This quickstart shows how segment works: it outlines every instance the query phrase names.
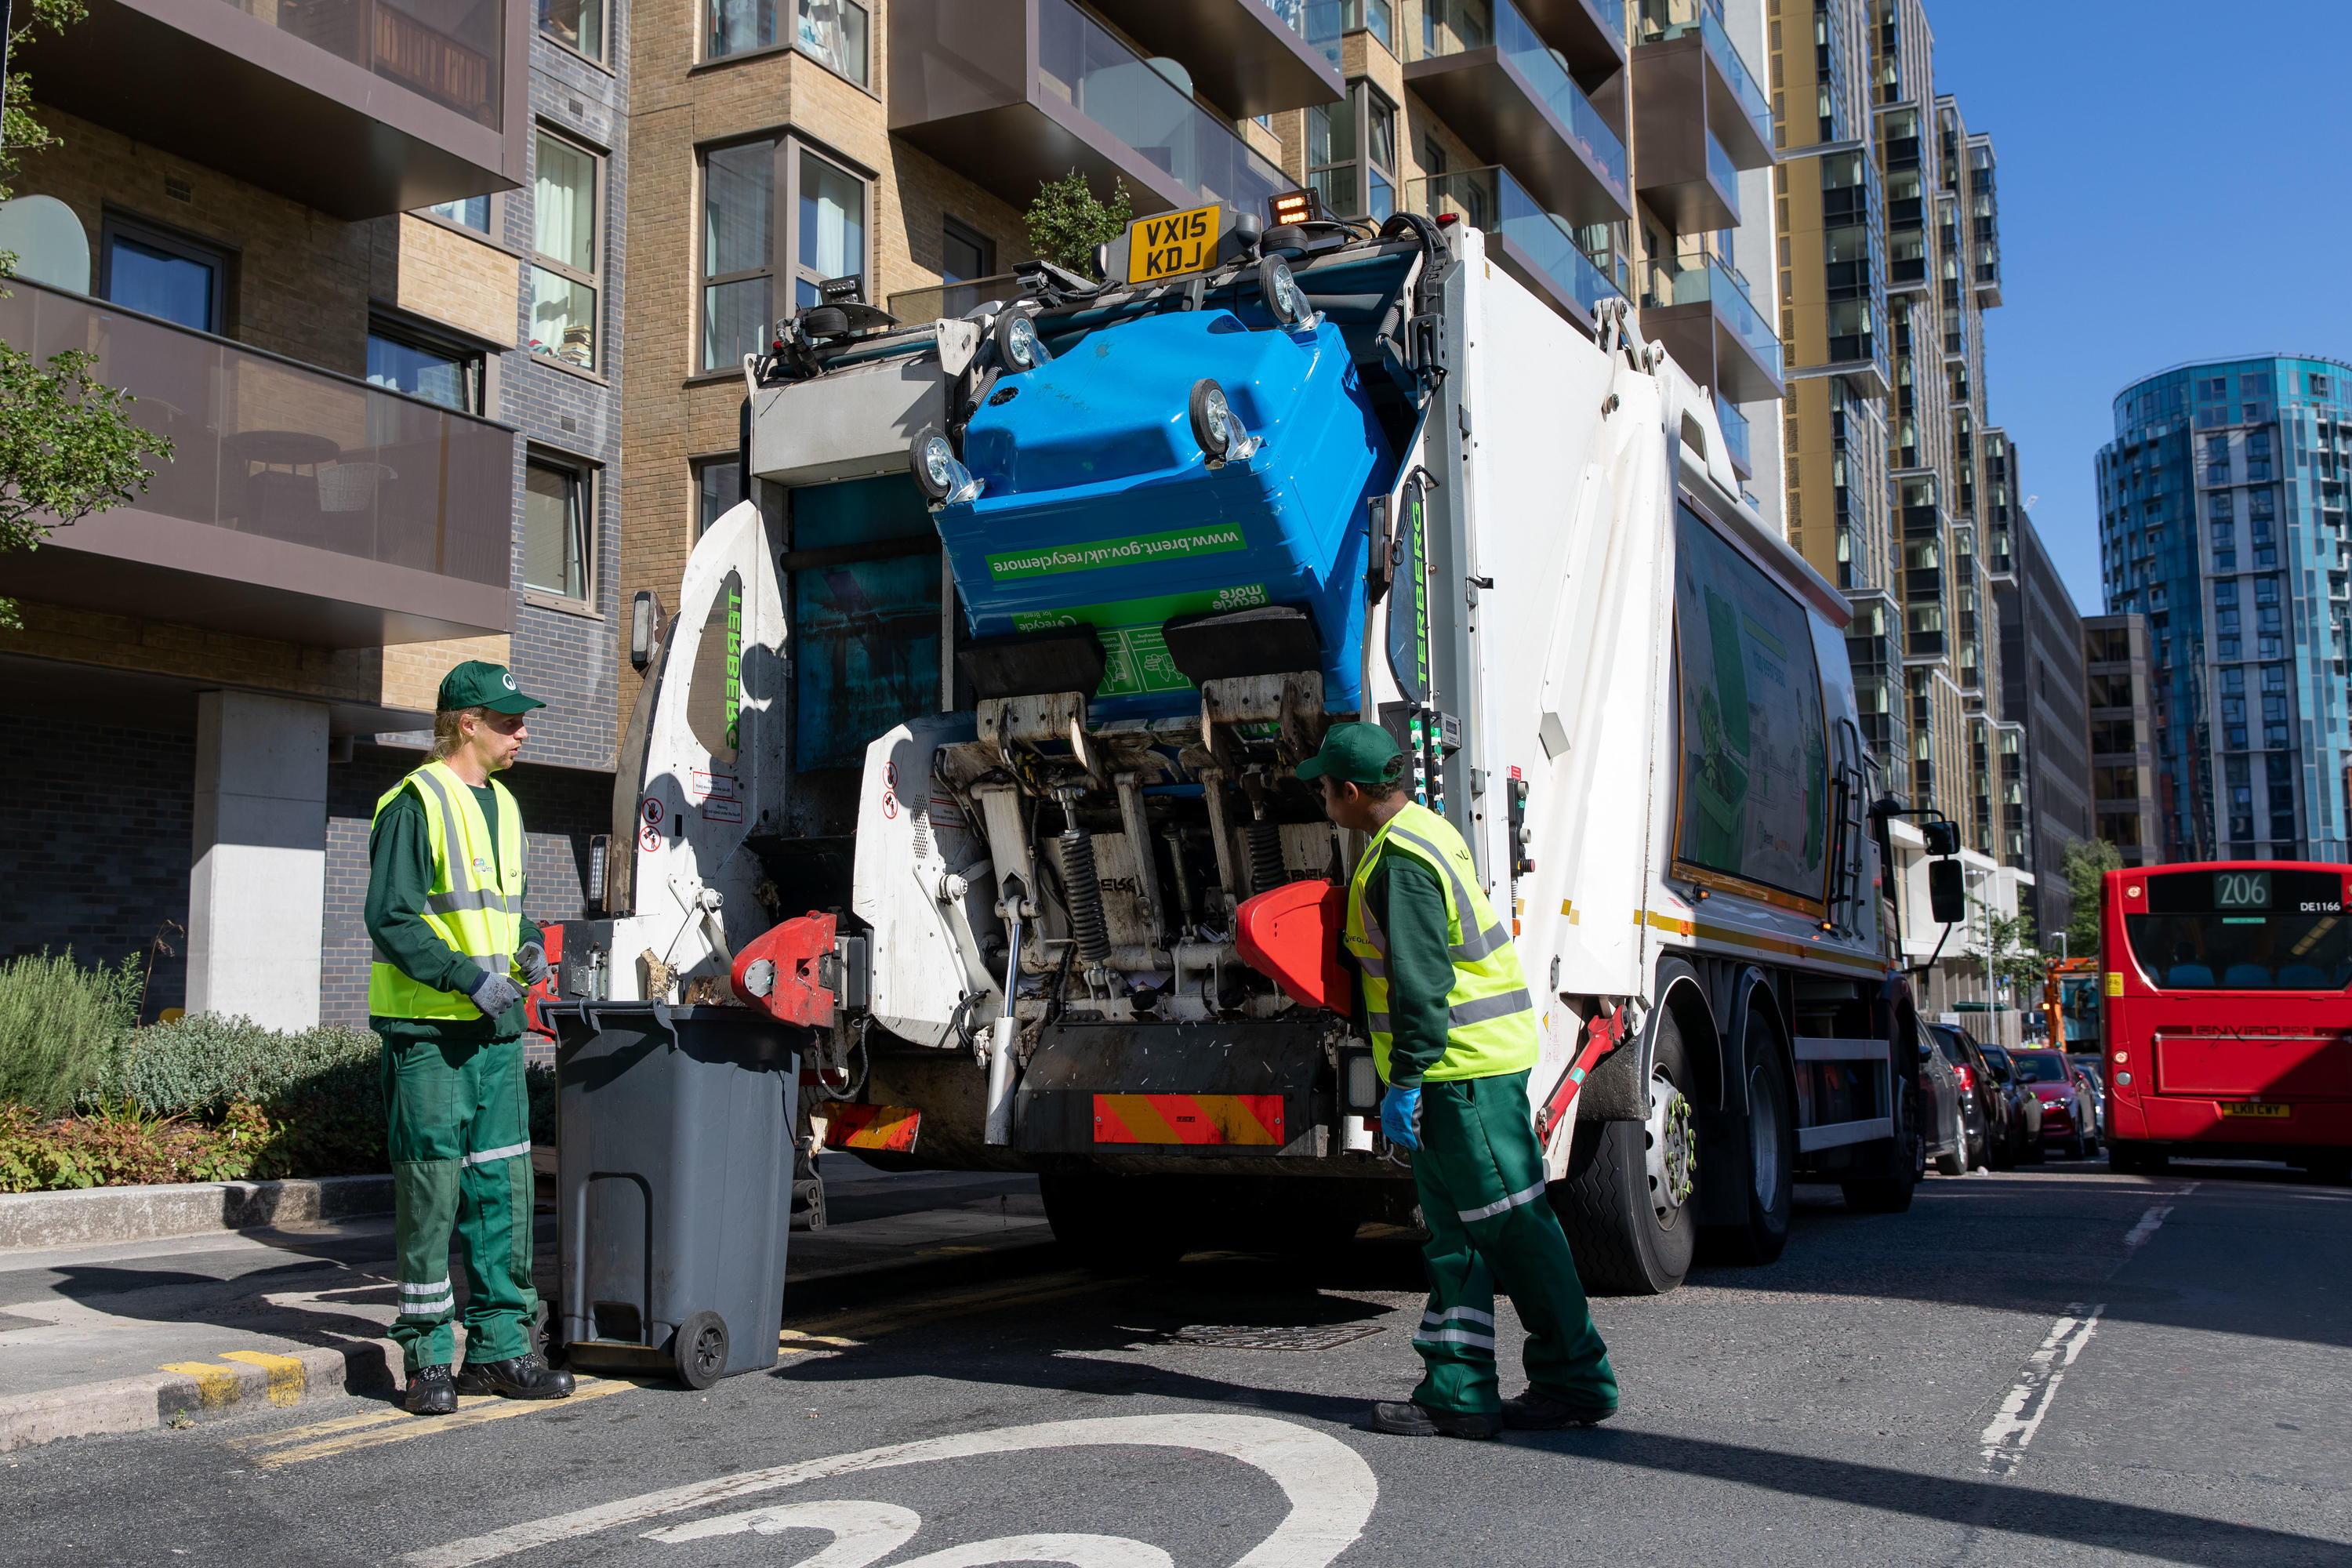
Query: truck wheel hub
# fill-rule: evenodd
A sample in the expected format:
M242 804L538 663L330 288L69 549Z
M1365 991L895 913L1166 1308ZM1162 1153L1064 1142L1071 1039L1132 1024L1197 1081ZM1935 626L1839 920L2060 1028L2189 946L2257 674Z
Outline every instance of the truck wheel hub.
M1691 1103L1670 1079L1662 1073L1654 1076L1650 1087L1650 1113L1645 1125L1645 1161L1651 1201L1662 1228L1671 1228L1694 1189L1696 1157Z

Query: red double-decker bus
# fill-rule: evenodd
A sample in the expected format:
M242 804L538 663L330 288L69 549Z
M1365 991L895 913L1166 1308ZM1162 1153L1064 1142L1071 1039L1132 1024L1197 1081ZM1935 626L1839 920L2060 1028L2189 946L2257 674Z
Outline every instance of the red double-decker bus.
M2104 880L2103 958L2111 1162L2116 1170L2158 1170L2171 1153L2283 1161L2335 1181L2352 1177L2352 868L2338 865L2280 862L2212 862L2109 871Z

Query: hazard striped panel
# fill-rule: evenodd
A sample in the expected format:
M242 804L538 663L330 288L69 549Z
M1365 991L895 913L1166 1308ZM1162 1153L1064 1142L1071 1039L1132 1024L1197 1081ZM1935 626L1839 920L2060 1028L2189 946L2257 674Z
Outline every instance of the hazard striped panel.
M834 1149L910 1152L919 1134L921 1113L919 1109L866 1104L837 1104L825 1108L826 1122L824 1144Z
M1098 1094L1094 1097L1094 1135L1096 1143L1281 1146L1285 1142L1283 1095L1182 1095Z

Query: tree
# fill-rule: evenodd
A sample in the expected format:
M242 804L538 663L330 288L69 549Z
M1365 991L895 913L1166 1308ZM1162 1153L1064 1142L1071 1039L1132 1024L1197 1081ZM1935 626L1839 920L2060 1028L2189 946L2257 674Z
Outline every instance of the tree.
M137 426L126 412L134 398L93 378L97 357L85 351L66 351L44 362L0 342L0 553L35 549L52 530L128 501L145 489L154 475L141 458L170 460L173 443ZM58 143L33 113L29 79L22 72L7 72L0 88L0 202L10 198L19 155ZM7 37L12 55L41 26L57 34L87 16L78 0L32 0L29 20ZM0 628L16 629L21 625L15 602L0 596ZM15 275L16 256L0 251L0 280Z
M2021 997L2039 988L2046 974L2049 957L2038 949L2032 910L2022 907L2015 917L2001 917L1989 905L1981 905L1985 925L1989 968L1995 980L2013 983ZM2021 1001L2021 1006L2032 1006L2031 1001Z
M1085 276L1098 277L1094 259L1095 249L1126 233L1131 218L1131 199L1122 182L1115 180L1115 197L1108 204L1096 199L1084 176L1074 169L1062 180L1041 184L1038 194L1025 215L1026 234L1033 250L1044 259Z
M2066 933L2068 956L2096 956L2100 947L2104 872L2123 867L2121 853L2112 843L2096 839L2078 839L2068 842L2063 848L2063 867L2071 899L2071 913Z

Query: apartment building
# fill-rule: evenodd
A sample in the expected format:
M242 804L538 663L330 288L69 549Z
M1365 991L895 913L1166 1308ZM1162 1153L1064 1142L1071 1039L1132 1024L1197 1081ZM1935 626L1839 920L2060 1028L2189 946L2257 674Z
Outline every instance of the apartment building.
M2144 614L2155 689L2155 786L2165 859L2352 858L2352 738L2347 735L2347 617L2352 616L2352 536L2346 533L2346 467L2352 459L2352 367L2336 360L2273 354L2177 365L2128 384L2114 401L2115 437L2095 458L2102 514L2101 552L2108 611Z
M2018 869L2024 856L2003 839L2001 758L2023 752L2023 733L2001 714L2000 651L1990 594L2012 577L2009 535L2017 504L2013 453L1986 416L1981 312L2001 300L1992 140L1968 130L1955 98L1934 91L1931 28L1920 0L1773 0L1767 12L1775 130L1780 161L1779 294L1790 391L1785 426L1790 540L1854 603L1849 646L1866 730L1889 791L1959 820L1969 849Z
M58 146L26 155L0 235L21 263L0 310L0 337L42 354L82 347L173 452L135 502L62 530L35 553L0 557L0 592L20 600L24 629L0 633L0 752L32 819L0 852L0 954L69 945L85 961L145 955L145 1012L217 1010L280 1026L364 1019L369 943L361 921L368 826L378 796L420 760L440 675L467 657L509 662L523 688L549 700L511 783L530 824L530 914L556 919L583 910L592 837L609 819L614 723L621 343L627 48L604 0L383 0L278 6L219 0L100 0L61 38L41 35L16 59Z
M1124 188L1138 216L1218 200L1256 211L1274 194L1310 186L1332 216L1380 221L1405 209L1475 224L1490 234L1490 256L1563 316L1590 329L1594 305L1620 297L1717 398L1733 461L1769 513L1780 509L1781 342L1769 295L1753 296L1741 268L1769 260L1770 118L1757 74L1764 23L1752 0L648 0L634 7L628 221L635 268L624 320L631 353L623 468L624 594L671 600L698 532L745 493L739 454L744 358L831 280L908 320L958 314L1012 290L1011 268L1030 256L1023 217L1043 184L1076 171L1104 200ZM856 710L877 731L935 701L945 580L929 520L905 487L839 486L759 499L788 520L796 711ZM855 789L859 755L822 752L823 726L805 724L796 768ZM896 651L882 658L868 644L878 616ZM643 676L619 670L625 710Z
M2006 863L2024 866L2034 877L2028 900L2038 934L2064 931L2072 910L2071 892L2063 868L2066 844L2094 837L2084 623L2029 514L2020 507L2009 533L2011 572L1993 584L2000 646L2002 739L2019 735L2021 746L2004 750L1999 759L2000 852Z
M2138 613L2084 617L2083 623L2085 699L2095 837L2116 847L2126 866L2159 864L2166 858L2157 797L2157 756L2155 747L2158 700L2150 658L2148 617Z

